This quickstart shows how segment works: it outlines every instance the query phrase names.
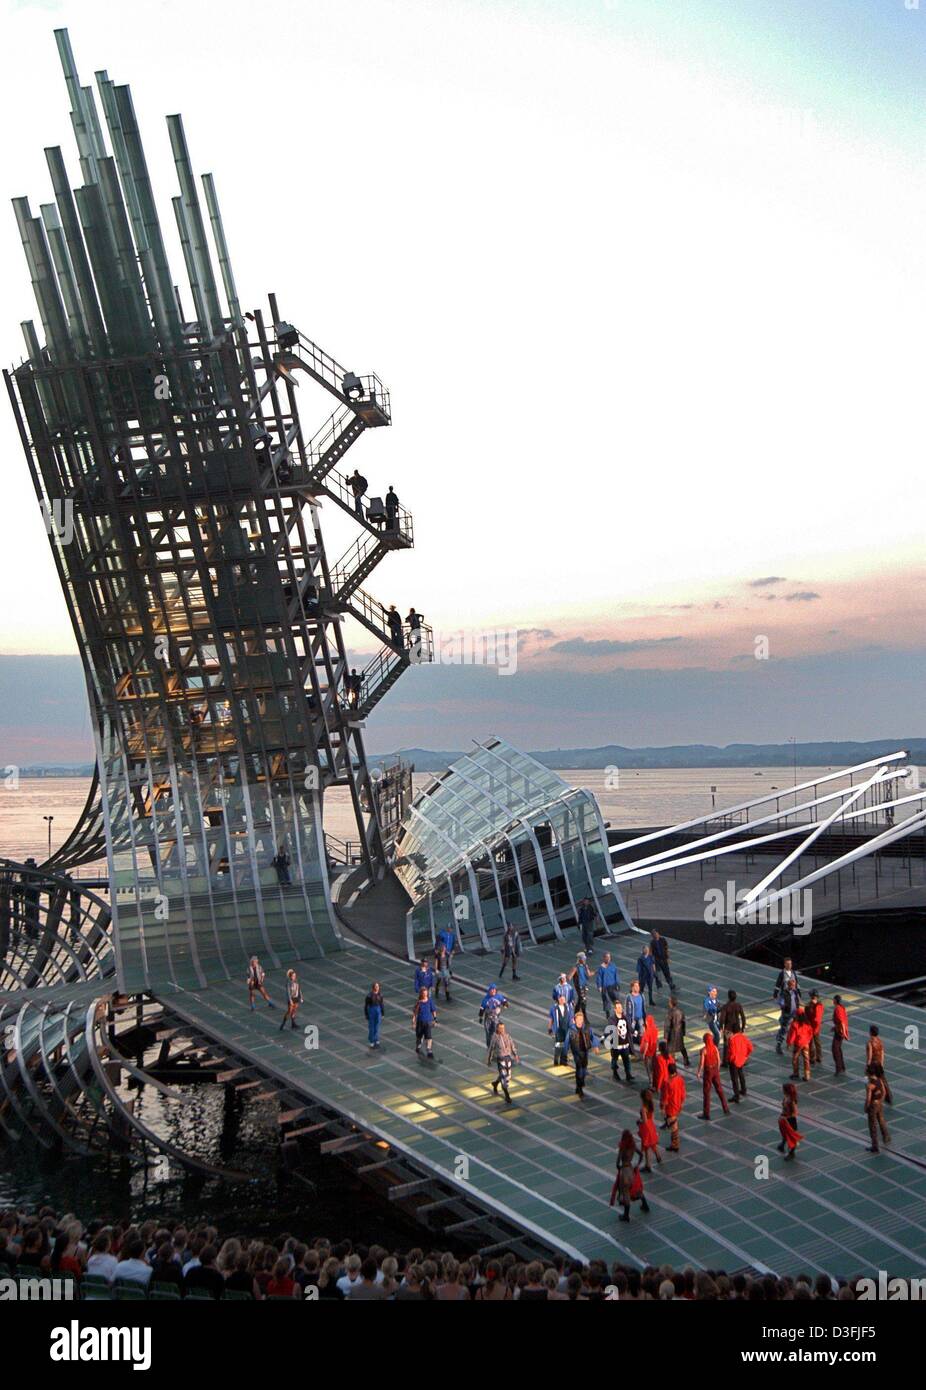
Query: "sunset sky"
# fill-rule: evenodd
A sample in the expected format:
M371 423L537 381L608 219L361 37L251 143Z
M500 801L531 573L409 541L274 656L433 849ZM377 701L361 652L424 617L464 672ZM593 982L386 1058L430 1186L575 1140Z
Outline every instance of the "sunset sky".
M3 86L4 196L50 200L42 146L60 143L78 182L68 104L51 30L67 23L84 83L100 68L131 85L166 230L175 183L164 115L182 110L196 170L214 172L242 302L257 307L276 290L283 314L355 371L376 371L392 390L394 427L366 435L349 455L380 493L392 482L415 518L416 550L387 558L367 584L386 603L415 604L440 631L519 630L517 674L451 667L409 673L370 721L371 745L452 747L496 731L526 746L883 737L923 733L926 609L922 404L926 374L926 9L898 0L319 0L278 0L270 9L233 0L5 3ZM1 409L3 542L0 546L0 654L71 654L75 648L11 413ZM23 356L19 320L37 316L11 210L0 218L0 344L6 364ZM334 556L350 532L329 503L322 516ZM309 432L331 409L305 387L300 406ZM25 726L7 707L0 732Z

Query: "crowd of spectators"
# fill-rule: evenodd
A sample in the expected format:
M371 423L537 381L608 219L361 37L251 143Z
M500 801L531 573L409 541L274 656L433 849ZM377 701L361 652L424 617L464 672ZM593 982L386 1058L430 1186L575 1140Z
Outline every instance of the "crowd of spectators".
M415 1248L400 1252L319 1237L307 1242L287 1233L273 1239L224 1238L208 1223L161 1225L152 1219L135 1226L94 1219L85 1225L73 1215L59 1216L46 1207L31 1215L9 1209L0 1213L0 1278L65 1276L84 1284L104 1282L115 1290L127 1284L184 1296L345 1299L360 1301L503 1301L516 1298L524 1301L685 1300L765 1301L855 1299L854 1281L804 1274L780 1278L743 1272L676 1270L667 1266L641 1269L595 1261L584 1264L561 1257L524 1261L511 1252L459 1258L448 1252Z

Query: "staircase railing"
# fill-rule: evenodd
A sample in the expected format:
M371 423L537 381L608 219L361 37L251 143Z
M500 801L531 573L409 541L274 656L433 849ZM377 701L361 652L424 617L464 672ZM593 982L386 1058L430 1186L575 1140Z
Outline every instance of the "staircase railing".
M394 525L381 527L369 518L361 501L361 510L357 510L355 497L347 476L332 467L328 471L321 484L328 495L352 515L378 543L387 547L399 544L411 547L414 543L413 519L410 512L400 505L396 512ZM336 564L335 570L352 568L345 555Z
M360 376L351 373L318 345L299 331L298 341L292 342L285 339L280 344L279 362L285 369L287 358L291 359L289 365L300 365L321 384L338 396L347 405L372 405L383 415L385 424L390 420L390 397L379 377L372 373ZM278 332L286 325L277 325Z
M366 426L348 406L341 406L335 411L310 440L306 441L305 450L313 481L319 481L324 474L319 475L318 471L327 457L331 457L331 463L335 462L339 454L334 451L346 435L362 432Z
M366 591L359 587L351 593L349 601L349 612L379 637L392 650L388 611L382 603ZM334 575L331 580L334 584Z
M414 629L406 628L407 644L401 652L386 643L361 671L358 697L356 709L360 717L365 717L392 686L402 671L412 664L429 663L433 661L433 633L430 626L424 624Z
M359 686L358 711L365 715L394 682L401 670L409 664L407 653L400 653L393 647L384 645L363 669Z
M329 863L352 867L363 863L363 847L361 841L345 840L326 831L325 836L326 851Z
M365 530L339 559L331 571L331 581L332 589L338 601L345 602L352 598L362 582L390 547L384 543L381 535Z

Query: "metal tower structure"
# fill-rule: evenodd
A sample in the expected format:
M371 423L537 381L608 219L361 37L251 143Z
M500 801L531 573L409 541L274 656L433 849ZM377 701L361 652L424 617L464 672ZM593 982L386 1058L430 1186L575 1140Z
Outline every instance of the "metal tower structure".
M364 508L338 466L364 431L390 425L390 397L376 375L356 376L282 318L272 295L268 313L242 313L212 176L203 175L201 201L180 116L167 119L180 192L172 201L193 309L191 316L172 278L130 90L96 73L103 124L91 86L81 86L66 30L57 32L83 183L72 189L60 148L45 150L55 199L34 216L25 197L13 201L41 321L23 323L27 358L5 376L83 662L96 738L98 775L85 815L52 864L58 874L107 852L117 983L126 993L166 986L196 987L237 973L252 952L275 964L324 954L341 944L330 900L322 798L332 785L349 789L365 868L373 882L385 871L385 854L362 741L362 722L410 662L431 657L431 633L418 619L409 631L361 586L384 554L413 545L412 517L400 506ZM319 519L323 498L345 510L360 528L357 540L333 563L327 557ZM334 398L335 410L312 436L303 431L295 398L300 371ZM381 645L360 678L351 678L341 623L354 617Z

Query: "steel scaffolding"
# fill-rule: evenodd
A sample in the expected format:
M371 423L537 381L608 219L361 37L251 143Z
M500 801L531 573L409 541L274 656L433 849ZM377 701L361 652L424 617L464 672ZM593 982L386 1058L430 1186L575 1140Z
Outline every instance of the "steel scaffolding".
M81 85L66 29L57 32L83 183L72 189L61 149L46 150L54 197L35 217L25 197L13 201L39 312L39 324L24 323L27 358L5 376L85 670L97 746L96 786L79 825L53 860L58 874L107 852L118 985L129 992L168 984L194 987L240 972L243 959L257 951L274 965L339 949L323 823L324 794L332 785L349 788L361 858L372 882L385 871L385 855L362 739L363 721L409 663L430 658L431 634L423 624L410 631L360 586L384 554L413 545L412 517L396 502L367 507L337 466L363 432L390 424L390 397L377 377L353 374L282 318L271 294L268 314L241 311L213 177L203 176L204 212L180 116L167 121L180 192L172 201L194 316L188 317L170 268L130 91L97 72L102 123L92 87ZM320 503L327 498L352 518L361 534L344 556L329 566L321 529ZM295 398L299 371L335 398L337 408L312 436L304 432ZM378 639L381 648L361 676L350 672L342 624L350 616Z

